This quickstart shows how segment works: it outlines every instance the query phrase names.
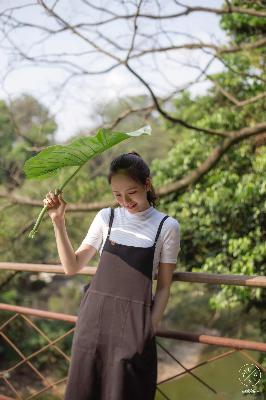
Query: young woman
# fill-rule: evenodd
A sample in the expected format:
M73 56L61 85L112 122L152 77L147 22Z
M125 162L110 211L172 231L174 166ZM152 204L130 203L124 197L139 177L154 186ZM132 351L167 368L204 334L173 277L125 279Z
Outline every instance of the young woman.
M157 353L155 336L169 297L172 274L176 266L177 257L180 247L180 233L178 221L156 209L156 196L152 184L149 167L137 152L118 155L111 163L108 178L113 194L119 206L102 208L96 215L80 247L74 252L67 234L64 219L66 203L61 195L55 196L53 192L48 192L43 204L48 205L48 212L53 222L60 260L67 275L74 275L87 264L98 250L100 254L99 265L90 283L84 287L84 293L80 303L71 352L71 359L65 396L65 400L154 400L156 391L157 371ZM154 298L152 292L152 281L157 271L157 284Z

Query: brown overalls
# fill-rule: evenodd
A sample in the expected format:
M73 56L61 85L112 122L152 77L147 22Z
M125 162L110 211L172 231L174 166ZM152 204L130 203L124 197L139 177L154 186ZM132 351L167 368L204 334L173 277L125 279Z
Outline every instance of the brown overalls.
M125 245L113 242L109 238L115 211L112 207L108 233L96 272L90 283L84 286L84 293L80 303L72 344L71 355L71 362L69 368L67 385L64 400L154 400L155 396L157 379L157 353L155 335L152 325L151 312L153 303L152 294L152 276L155 247L164 221L169 216L167 215L160 221L154 244L147 248Z

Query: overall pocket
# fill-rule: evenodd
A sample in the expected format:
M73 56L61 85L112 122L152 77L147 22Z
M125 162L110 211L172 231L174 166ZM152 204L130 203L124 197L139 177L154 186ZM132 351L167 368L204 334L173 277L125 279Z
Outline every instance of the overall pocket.
M85 294L90 285L90 282L86 284L83 288L83 296Z
M88 283L84 286L83 285L82 292L82 293L79 305L79 309L80 309L85 299L87 293L88 287L89 289L90 282Z

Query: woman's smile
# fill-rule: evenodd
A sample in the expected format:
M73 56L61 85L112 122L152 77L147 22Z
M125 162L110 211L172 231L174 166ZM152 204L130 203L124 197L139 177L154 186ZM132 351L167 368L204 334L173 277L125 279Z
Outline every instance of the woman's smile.
M134 204L130 206L126 206L126 208L131 209L133 209L137 204L138 203L134 203Z

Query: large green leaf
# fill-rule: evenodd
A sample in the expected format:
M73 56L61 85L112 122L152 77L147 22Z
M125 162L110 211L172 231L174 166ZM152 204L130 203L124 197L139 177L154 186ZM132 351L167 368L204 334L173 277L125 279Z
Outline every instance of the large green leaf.
M36 155L25 162L23 169L28 179L45 179L55 175L64 167L77 166L78 168L68 178L61 187L56 190L56 195L58 195L70 181L79 171L80 169L87 161L100 154L117 144L131 137L137 137L146 134L151 134L151 130L150 126L145 126L136 131L130 132L112 132L106 129L100 129L95 136L79 138L67 145L57 145L49 146ZM45 212L47 211L47 206L44 206L32 230L29 234L29 238L34 238Z
M145 126L136 131L126 133L118 132L112 132L107 129L100 129L95 136L79 138L67 145L57 145L49 146L36 155L25 162L23 169L28 179L45 179L50 177L56 175L61 168L69 166L81 166L89 160L124 140L133 137L137 137L146 134L151 134L151 130L150 126Z

